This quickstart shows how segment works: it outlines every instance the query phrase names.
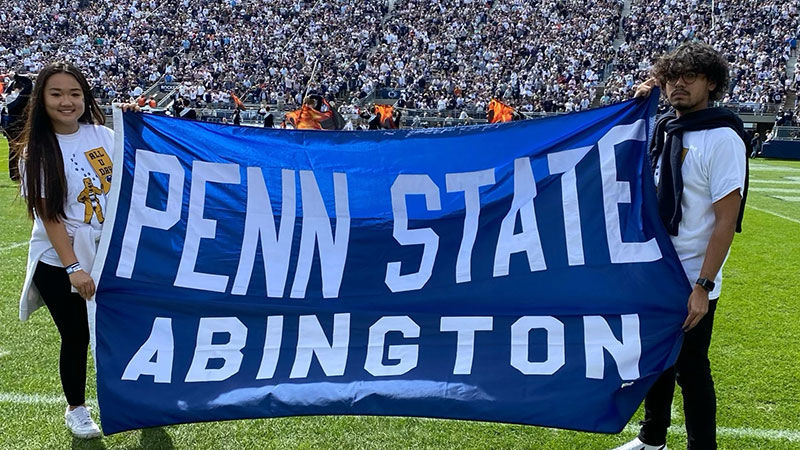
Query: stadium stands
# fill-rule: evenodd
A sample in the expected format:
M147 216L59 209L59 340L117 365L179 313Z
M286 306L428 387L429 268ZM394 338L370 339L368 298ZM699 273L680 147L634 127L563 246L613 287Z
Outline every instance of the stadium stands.
M633 81L645 78L653 56L668 50L686 39L699 39L710 43L729 57L731 68L731 84L729 94L722 100L726 103L760 103L765 110L772 105L782 105L789 89L795 90L797 85L787 78L786 65L795 50L791 48L792 39L798 36L798 3L779 0L732 0L716 2L713 14L711 3L697 0L631 0L631 14L624 19L625 41L618 50L615 76L607 83L611 98L617 100L626 96ZM778 106L771 106L773 112Z
M458 110L480 115L492 96L500 96L524 112L573 111L630 97L633 85L645 78L653 57L689 38L707 39L731 57L732 86L724 101L762 110L775 110L796 92L799 74L786 66L794 60L799 26L798 3L781 0L717 0L713 14L710 1L679 0L363 0L355 4L347 0L301 0L293 3L246 0L80 0L76 1L12 0L0 13L0 74L12 71L37 72L46 62L59 58L71 59L89 73L97 93L105 102L139 96L161 81L175 86L174 95L188 98L196 105L231 109L233 92L247 103L271 103L290 109L299 104L307 88L339 100L337 104L356 105L382 87L397 93L399 107L432 110L441 115L458 116Z

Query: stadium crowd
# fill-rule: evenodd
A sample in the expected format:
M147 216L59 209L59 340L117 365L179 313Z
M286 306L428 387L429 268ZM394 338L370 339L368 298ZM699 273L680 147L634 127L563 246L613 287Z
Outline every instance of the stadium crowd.
M620 17L621 3L616 0L598 0L574 2L532 2L520 0L408 0L396 4L386 23L383 40L369 60L367 74L382 84L402 89L409 105L416 108L439 109L484 108L493 96L507 98L526 110L553 111L560 107L569 110L588 108L603 70L613 54L609 44L616 33Z
M731 0L715 2L712 21L711 3L697 0L632 0L630 16L625 17L623 26L625 41L618 49L614 72L607 82L606 89L611 102L628 97L633 84L647 77L653 55L660 54L686 40L699 39L710 43L729 58L731 73L730 91L721 101L728 103L782 104L789 90L796 90L797 82L787 78L786 64L797 45L796 39L800 33L800 22L798 14L798 3L781 0Z
M11 7L0 13L0 21L6 31L0 34L0 71L37 72L47 61L63 58L85 68L99 98L138 97L148 87L160 80L182 82L184 94L192 100L216 99L216 103L229 102L231 91L247 92L256 100L283 100L297 103L314 67L318 67L315 88L332 95L359 87L359 64L378 38L379 22L388 9L384 0L363 0L356 6L345 0L328 0L324 2L268 3L249 1L190 0L140 1L136 0L60 1L14 1Z
M781 103L789 90L796 90L800 73L790 80L784 67L795 46L800 26L797 3L780 0L726 0L716 2L712 26L711 2L696 0L631 0L629 16L622 18L623 0L362 0L356 5L346 0L302 0L295 2L257 2L253 0L14 0L0 12L0 73L15 71L35 73L48 61L64 58L85 69L98 97L105 102L137 98L158 81L179 83L176 94L196 104L230 108L235 94L247 102L299 105L307 88L350 105L379 87L399 91L400 106L439 110L483 110L495 95L524 111L570 111L629 98L634 84L646 78L653 57L688 39L698 38L711 42L731 58L733 77L727 102Z

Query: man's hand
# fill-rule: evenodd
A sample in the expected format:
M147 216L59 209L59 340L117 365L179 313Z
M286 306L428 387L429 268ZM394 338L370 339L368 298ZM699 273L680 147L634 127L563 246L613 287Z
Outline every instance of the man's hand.
M653 77L649 78L649 79L637 86L634 96L634 98L645 97L649 96L651 91L653 87L661 87L657 79Z
M115 104L115 106L119 106L122 110L123 112L128 111L137 112L141 112L141 108L135 103L118 103L120 104Z
M81 297L88 300L95 294L95 283L89 274L81 269L69 275L70 284L75 287Z
M707 313L709 308L709 302L708 291L696 284L688 300L688 315L682 327L683 331L687 332L694 328Z

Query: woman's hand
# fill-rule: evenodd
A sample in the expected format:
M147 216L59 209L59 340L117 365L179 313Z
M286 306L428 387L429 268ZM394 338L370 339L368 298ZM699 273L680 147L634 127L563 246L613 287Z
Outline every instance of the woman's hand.
M88 300L95 294L95 283L89 274L83 270L78 270L69 275L69 280L72 286L75 287L81 297Z

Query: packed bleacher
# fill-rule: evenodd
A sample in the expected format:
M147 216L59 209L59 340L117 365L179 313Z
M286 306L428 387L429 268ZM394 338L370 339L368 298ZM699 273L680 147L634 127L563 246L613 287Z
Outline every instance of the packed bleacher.
M396 4L386 23L387 32L367 66L368 74L391 86L403 89L411 107L435 109L484 108L491 97L497 96L511 99L524 110L554 111L559 108L570 110L588 108L603 70L613 54L608 44L612 41L619 23L621 4L615 0L568 2L532 2L520 0L408 0Z
M194 105L224 108L233 105L232 93L251 103L299 105L306 90L321 93L347 106L383 87L399 91L400 107L445 111L484 111L490 98L499 97L523 111L573 111L631 97L633 85L645 79L654 57L690 38L711 42L731 58L732 86L724 102L779 105L797 87L800 73L789 79L785 68L800 27L797 1L773 0L732 0L715 2L712 21L711 2L695 0L630 0L630 13L623 17L623 0L364 0L354 3L347 0L309 0L293 2L267 2L251 0L24 0L10 0L0 12L0 73L38 71L45 63L59 58L73 61L88 73L97 95L105 102L140 97L149 87L165 82L176 87L174 95L188 99Z
M762 105L779 105L783 103L789 90L796 91L796 81L787 79L786 65L793 51L791 41L797 38L800 25L798 18L798 3L784 0L737 0L719 1L714 4L712 19L712 3L694 0L632 0L630 15L624 19L623 28L626 41L619 48L614 72L608 81L606 90L611 101L627 98L632 84L646 77L653 57L670 49L687 39L699 39L710 43L729 58L731 73L730 92L721 100L725 103L752 103Z
M161 1L79 1L51 2L28 0L12 2L13 6L0 13L0 22L5 29L0 35L0 72L10 71L37 72L46 62L60 58L71 60L89 72L99 98L110 99L137 96L158 80L179 81L185 86L186 95L198 100L203 99L207 90L220 104L230 101L230 91L249 92L259 87L258 100L266 92L264 100L282 97L292 102L305 85L315 65L320 67L315 79L318 88L334 95L340 90L358 89L358 64L377 38L380 20L387 10L383 0L360 1L357 8L346 0L329 0L325 2L269 3L250 1L169 0Z

